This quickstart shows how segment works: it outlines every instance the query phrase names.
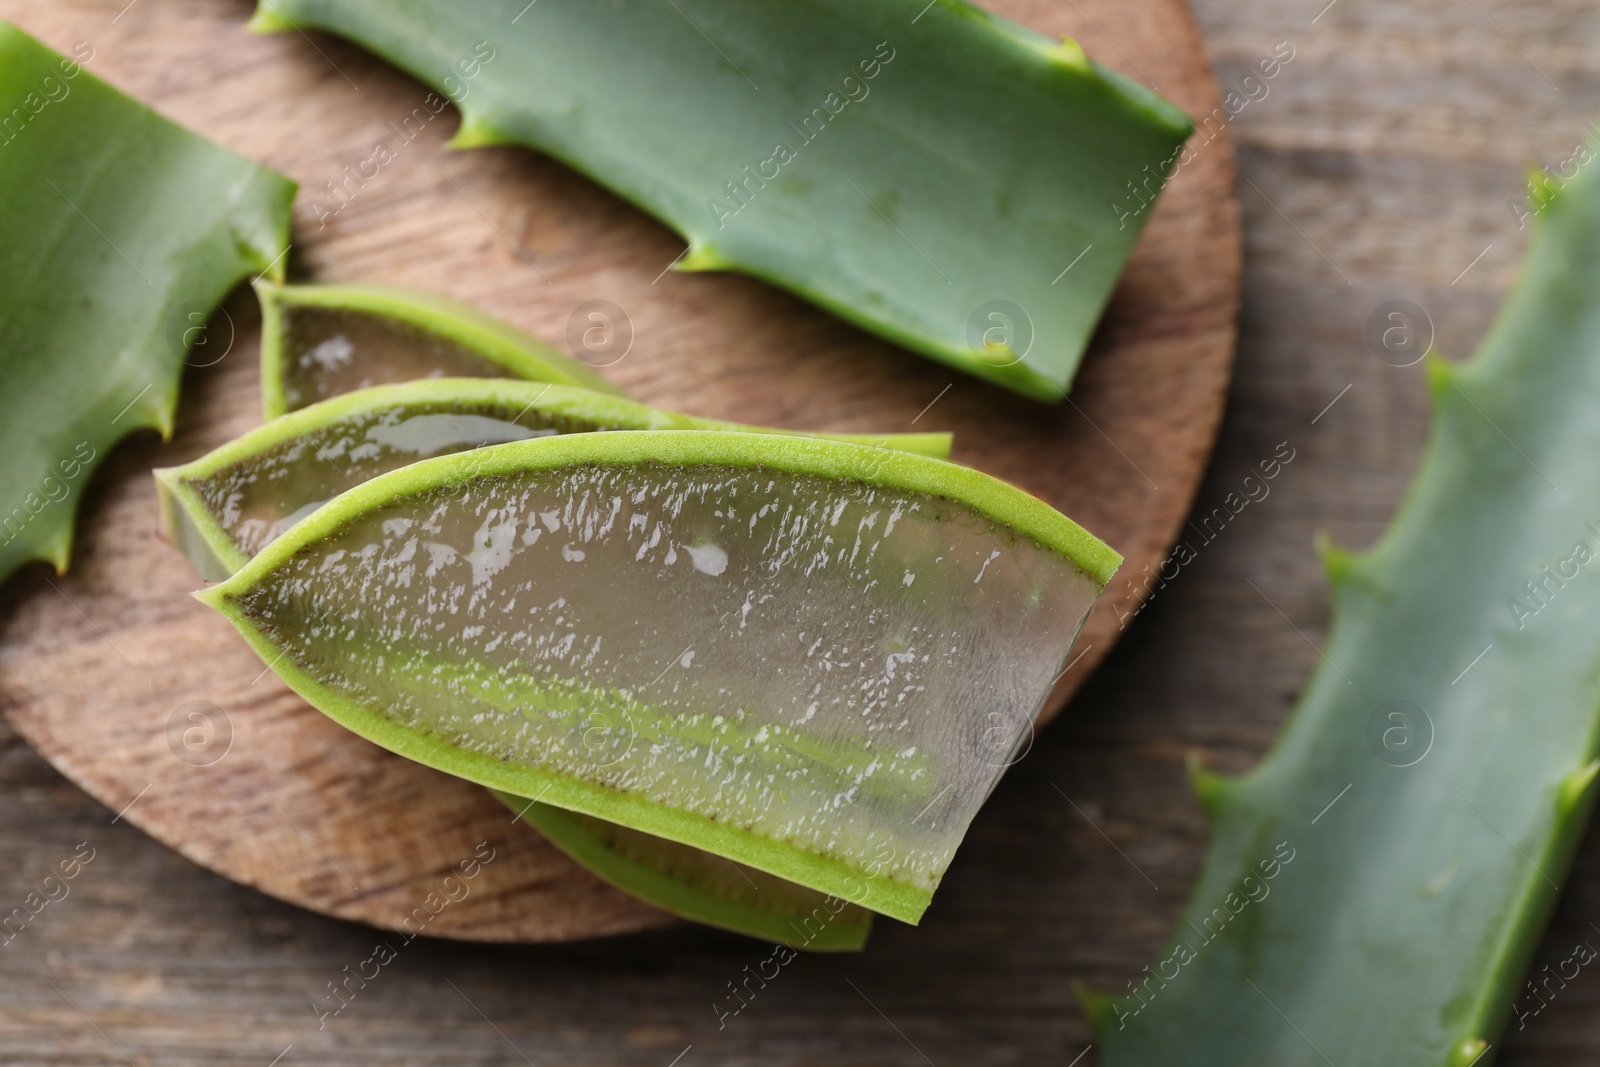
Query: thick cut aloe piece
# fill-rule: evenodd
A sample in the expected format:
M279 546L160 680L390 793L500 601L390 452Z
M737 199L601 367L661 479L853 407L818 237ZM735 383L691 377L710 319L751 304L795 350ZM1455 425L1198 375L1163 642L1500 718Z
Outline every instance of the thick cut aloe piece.
M164 534L188 556L205 579L227 578L284 531L344 490L418 460L506 442L566 433L629 429L685 429L788 433L658 410L617 397L561 385L486 379L441 379L362 389L285 415L184 466L155 471ZM839 435L834 438L946 457L952 444L949 433L893 435Z
M224 613L292 688L331 717L383 747L481 784L694 846L909 922L919 918L971 819L1030 726L1085 616L1121 557L1035 497L980 473L923 456L843 442L731 432L622 432L552 436L421 461L351 489L274 541L230 580L196 595Z
M739 425L663 412L609 396L559 385L449 379L363 389L282 417L188 465L156 472L163 530L209 580L225 579L281 532L348 487L423 458L501 442L561 433L626 428L753 429ZM859 949L869 929L858 908L843 910L814 891L763 876L759 890L728 861L685 846L523 801L516 808L579 862L619 888L684 917L756 936L823 950ZM948 456L948 433L855 437L863 442ZM269 314L266 351L272 352L274 324L285 316ZM271 286L264 305L286 290Z
M429 292L382 286L328 285L282 285L258 282L256 288L262 311L261 390L268 419L356 389L417 379L446 377L511 378L570 385L620 396L626 394L584 363L475 308Z
M639 899L685 919L782 944L817 951L859 951L870 933L872 913L845 900L781 880L718 855L589 816L506 794L498 796L568 856L605 881Z
M739 270L782 286L883 337L1037 399L1060 400L1191 123L1178 109L1136 83L1089 60L1075 42L1056 42L959 0L547 0L532 6L521 0L395 0L378 6L353 0L262 0L252 25L259 30L318 27L349 37L448 94L460 75L471 78L456 146L515 142L540 149L585 173L676 229L690 242L679 268Z
M1206 867L1170 948L1123 998L1090 1001L1107 1067L1195 1064L1482 1067L1514 1004L1520 1016L1544 1002L1522 977L1593 803L1600 701L1600 425L1600 171L1588 168L1539 214L1523 275L1470 363L1457 367L1431 356L1428 370L1436 417L1419 473L1389 531L1371 551L1326 553L1336 612L1323 657L1281 739L1260 767L1236 781L1200 772L1197 786L1213 827Z
M71 552L73 518L94 469L117 440L136 429L153 427L170 436L179 380L187 349L223 296L249 273L281 269L294 186L285 178L166 121L15 28L0 21L0 582L29 560L42 559L64 572Z

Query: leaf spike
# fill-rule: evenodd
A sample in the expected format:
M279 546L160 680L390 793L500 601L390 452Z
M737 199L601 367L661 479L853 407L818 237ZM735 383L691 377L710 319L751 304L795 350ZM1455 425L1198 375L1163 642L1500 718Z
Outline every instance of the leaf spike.
M180 383L175 379L160 390L160 395L143 401L137 407L146 417L144 424L154 428L159 432L163 442L171 442L176 426L176 410Z
M705 243L693 242L686 254L676 263L673 269L684 272L716 271L727 270L734 266L734 262L713 246Z
M1461 368L1445 357L1437 347L1430 347L1424 357L1424 364L1430 396L1435 407L1449 387L1454 384L1461 372Z
M294 23L269 0L261 0L246 26L249 32L263 35L280 32L296 28Z
M1237 778L1206 769L1203 765L1203 758L1199 750L1190 750L1185 756L1186 767L1191 784L1209 820L1214 821L1218 818L1222 804L1239 783Z
M1547 169L1531 161L1527 166L1528 201L1534 216L1539 215L1556 201L1563 186Z
M1054 62L1078 72L1087 73L1091 70L1089 59L1078 41L1071 37L1063 37L1059 45L1052 46L1047 53Z
M1101 991L1078 979L1072 979L1071 989L1082 1010L1089 1021L1097 1039L1102 1038L1111 1023L1116 1022L1115 1007L1116 997Z
M1478 1062L1488 1047L1487 1042L1481 1038L1470 1038L1462 1041L1451 1051L1446 1067L1467 1067Z
M54 567L58 578L67 575L71 552L74 541L75 523L63 523L57 528L51 531L48 541L39 546L40 557Z
M1352 574L1364 557L1364 553L1342 547L1334 543L1326 531L1318 530L1314 536L1314 547L1320 558L1330 586L1337 589L1346 585L1351 581Z
M515 139L498 129L485 117L463 111L460 125L455 133L446 144L447 149L458 150L492 146L513 143Z
M1582 808L1585 802L1585 795L1593 785L1600 770L1600 758L1590 762L1563 778L1558 786L1557 799L1558 814L1564 816Z

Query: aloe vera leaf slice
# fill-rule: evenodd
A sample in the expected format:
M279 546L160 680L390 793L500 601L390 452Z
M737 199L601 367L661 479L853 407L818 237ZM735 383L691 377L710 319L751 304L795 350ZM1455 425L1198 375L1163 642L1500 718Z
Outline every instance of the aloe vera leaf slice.
M919 918L971 819L1043 701L1085 616L1121 557L1040 499L978 472L913 454L812 438L709 431L621 431L546 437L421 461L351 489L273 542L228 581L195 595L222 612L295 691L332 718L385 748L472 781L703 849L912 923ZM997 720L1009 729L1004 746L992 743Z
M261 31L317 27L353 39L460 102L464 117L454 145L524 143L564 161L673 227L690 243L679 269L729 269L764 278L898 344L1039 400L1059 401L1191 123L1178 109L1138 84L1089 60L1075 42L1056 42L959 0L636 0L623 6L548 0L530 9L516 0L461 4L445 0L400 0L377 6L350 0L264 0L251 25Z
M282 416L185 465L155 471L163 533L189 557L204 578L218 581L234 573L265 545L327 501L355 485L418 460L504 442L565 433L626 429L689 429L789 433L666 412L614 396L566 386L507 380L446 378L361 389ZM838 439L946 457L952 441L947 433L895 435L838 435Z
M578 813L507 794L497 794L502 801L576 862L616 888L682 918L788 946L816 951L860 951L869 936L873 913L841 899L778 879L720 856Z
M288 179L170 123L10 24L0 21L0 294L0 582L29 560L46 560L62 573L69 562L75 514L92 473L115 442L134 430L153 427L169 437L188 339L240 279L253 272L281 270L294 186Z
M425 291L378 285L284 285L262 282L255 285L262 311L261 378L265 417L269 419L359 388L431 377L503 377L570 385L618 396L627 394L584 363L474 307Z
M1538 214L1521 277L1471 361L1457 367L1432 354L1427 368L1435 418L1417 474L1389 530L1370 551L1324 550L1335 611L1323 657L1271 755L1242 779L1198 773L1196 785L1213 830L1205 868L1168 951L1130 997L1089 1000L1107 1067L1219 1063L1250 1065L1327 1062L1368 1067L1487 1064L1510 1011L1525 1015L1543 1003L1522 979L1593 805L1600 735L1600 566L1600 422L1594 417L1600 363L1600 173L1585 169Z
M187 553L205 578L221 580L242 566L254 552L321 503L358 482L424 457L544 434L624 428L741 428L736 424L696 419L573 388L511 381L444 379L360 390L287 415L184 467L156 471L164 534ZM682 917L819 951L860 948L868 932L859 909L767 876L741 872L729 861L677 844L534 804L526 816L577 861L617 887ZM878 444L915 446L941 457L949 454L948 434L926 434L863 440Z

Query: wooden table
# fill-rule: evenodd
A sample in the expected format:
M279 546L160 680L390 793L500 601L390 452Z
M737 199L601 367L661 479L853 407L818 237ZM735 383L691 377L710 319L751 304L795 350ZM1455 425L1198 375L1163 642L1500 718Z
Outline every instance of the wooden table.
M864 956L797 959L719 1030L713 1004L771 949L733 937L687 928L561 947L513 949L416 940L321 1028L311 1003L373 953L375 931L311 915L197 869L89 800L0 727L0 911L15 905L84 840L96 850L64 900L47 906L0 954L0 1059L18 1063L283 1064L673 1064L951 1064L1072 1063L1090 1038L1070 991L1074 978L1117 988L1158 952L1202 859L1202 822L1183 775L1183 754L1197 748L1220 769L1247 768L1272 739L1316 654L1275 607L1315 642L1325 629L1328 599L1309 542L1318 528L1347 544L1365 545L1381 531L1419 455L1427 415L1421 373L1377 361L1362 341L1367 317L1386 299L1411 298L1428 311L1447 352L1468 352L1512 280L1525 238L1511 211L1526 160L1564 161L1600 107L1600 13L1574 0L1335 1L1193 0L1226 91L1285 40L1295 57L1231 124L1240 151L1247 259L1242 349L1227 425L1196 510L1207 512L1282 441L1296 452L1267 499L1249 507L1153 600L1109 662L1007 778L979 820L921 928L884 923ZM1590 1063L1600 1052L1600 979L1585 972L1508 1043L1501 1065ZM1536 965L1565 958L1577 940L1600 941L1600 835L1590 834ZM1091 53L1115 46L1089 36Z

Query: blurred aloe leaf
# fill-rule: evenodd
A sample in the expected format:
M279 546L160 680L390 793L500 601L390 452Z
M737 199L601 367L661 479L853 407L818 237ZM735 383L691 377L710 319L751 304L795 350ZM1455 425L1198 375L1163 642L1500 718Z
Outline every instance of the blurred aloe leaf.
M1193 1064L1486 1067L1511 1012L1522 1022L1544 1004L1522 978L1593 804L1600 702L1600 428L1594 409L1600 383L1600 175L1591 167L1544 202L1519 283L1470 362L1458 367L1432 355L1427 366L1435 417L1421 467L1389 531L1369 552L1324 551L1335 602L1331 632L1298 707L1268 758L1242 779L1195 774L1213 833L1205 868L1169 949L1118 998L1085 995L1107 1067Z
M0 22L0 501L0 582L29 560L42 559L64 572L70 555L74 516L92 472L115 442L141 427L171 434L179 379L189 347L225 294L250 273L282 270L294 184L288 179L170 123L6 22Z

